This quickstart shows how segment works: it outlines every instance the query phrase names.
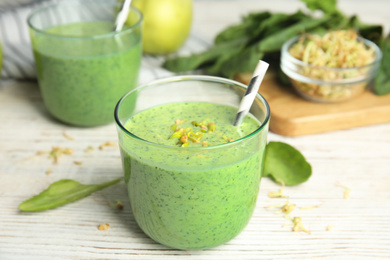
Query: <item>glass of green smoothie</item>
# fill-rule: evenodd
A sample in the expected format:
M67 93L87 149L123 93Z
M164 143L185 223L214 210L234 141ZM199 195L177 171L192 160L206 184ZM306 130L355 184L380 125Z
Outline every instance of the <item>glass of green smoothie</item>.
M118 103L115 110L115 116L125 178L132 211L136 221L142 230L154 240L169 247L188 250L209 248L220 245L232 239L242 231L249 221L254 210L259 190L270 115L269 107L265 99L258 93L248 115L240 126L234 127L233 122L241 99L247 86L232 80L211 76L189 75L160 79L139 87L123 96Z
M50 113L57 119L68 124L80 126L93 126L107 124L114 121L112 115L118 99L137 85L142 53L141 34L142 14L133 7L130 11L128 21L132 25L127 25L119 32L114 31L115 18L120 7L120 1L112 0L68 0L45 5L33 11L28 18L29 31L36 65L38 82L44 103Z

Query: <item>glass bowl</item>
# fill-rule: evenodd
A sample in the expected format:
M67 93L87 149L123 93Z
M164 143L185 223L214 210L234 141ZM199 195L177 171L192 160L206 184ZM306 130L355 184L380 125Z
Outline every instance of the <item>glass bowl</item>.
M349 100L359 95L365 91L366 87L376 74L379 68L382 56L381 50L376 44L364 38L358 37L358 41L362 41L367 48L373 48L375 55L375 60L371 63L364 66L347 68L335 68L323 66L316 66L293 57L289 52L290 49L302 36L297 36L287 41L282 47L281 54L281 70L287 75L296 91L304 98L310 101L325 103L334 103Z

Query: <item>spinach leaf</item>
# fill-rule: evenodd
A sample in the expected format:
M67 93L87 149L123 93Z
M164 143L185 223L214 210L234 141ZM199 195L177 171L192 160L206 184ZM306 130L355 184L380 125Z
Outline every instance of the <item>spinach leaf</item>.
M284 43L289 39L299 34L318 26L328 20L328 16L322 17L324 18L314 20L312 19L306 19L302 21L292 25L274 34L273 34L259 42L258 45L259 50L263 52L272 52L279 51Z
M264 22L270 18L275 16L268 12L261 12L257 13L251 13L244 17L243 18L241 23L235 25L229 26L217 34L213 42L217 45L221 43L230 41L242 38L242 37L246 38L250 35L258 35L259 33L257 32Z
M19 206L19 210L28 212L35 211L41 211L58 207L72 202L85 197L92 193L100 190L115 184L119 182L123 178L119 178L108 182L92 185L83 185L76 181L69 179L63 179L53 183L45 190L39 194L23 202Z
M245 72L251 72L257 64L259 60L263 58L263 53L257 50L254 45L243 50L235 50L224 54L220 56L212 66L208 68L205 68L208 73L213 74L221 74L229 78L233 78L237 71L238 70Z
M259 59L262 59L267 53L267 58L270 58L271 54L268 50L264 51L258 46L259 39L265 40L266 47L267 43L266 39L284 30L284 28L308 18L309 17L302 12L298 11L292 15L288 14L278 13L271 15L267 12L263 12L256 14L252 13L243 19L243 22L237 26L228 27L215 37L216 47L228 41L235 41L244 34L247 39L243 48L239 49L236 48L222 54L209 64L201 67L209 74L217 74L225 76L229 78L233 78L237 71L244 72L252 72ZM237 30L241 30L242 35ZM279 51L278 47L275 51ZM271 45L274 44L271 40Z
M276 13L271 16L260 24L258 24L257 29L254 34L258 36L254 40L261 41L264 37L268 37L274 34L284 30L286 28L303 20L310 18L310 17L303 13L302 11L298 10L296 13L292 14L280 13Z
M189 56L177 57L165 60L162 66L167 69L173 72L183 72L197 69L204 68L211 63L215 62L220 56L233 51L238 51L242 49L246 42L246 38L236 40L223 43L216 45L209 49L201 53L195 54Z
M355 15L350 17L348 25L350 25L346 28L351 28L359 32L359 33L362 37L372 41L376 43L376 44L380 44L380 42L382 39L383 30L383 26L381 25L375 25L362 23L359 18Z
M301 0L306 3L307 8L314 11L315 10L320 10L327 14L330 14L338 11L336 4L337 0L328 0L324 1L312 0Z
M334 13L327 15L331 18L325 23L324 23L321 29L325 29L327 33L330 30L336 30L347 29L351 29L352 27L352 19L349 17L344 16L342 13ZM323 33L316 32L314 33L321 34Z
M375 79L374 90L374 92L378 95L382 95L390 93L390 33L382 43L381 46L383 56L382 58L381 65Z
M311 175L312 171L311 165L307 162L304 156L296 149L288 144L281 142L269 142L266 147L264 166L263 177L269 177L277 182L282 182L286 185L291 186L300 184L308 180Z

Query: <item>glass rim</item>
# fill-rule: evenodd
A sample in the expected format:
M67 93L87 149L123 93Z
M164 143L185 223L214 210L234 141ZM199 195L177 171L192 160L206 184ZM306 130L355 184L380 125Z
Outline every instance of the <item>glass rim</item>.
M119 118L118 114L122 103L127 97L137 91L164 83L174 82L195 80L200 81L207 81L219 83L224 83L237 86L246 91L247 85L237 81L225 78L215 76L199 75L184 75L182 76L172 76L158 79L154 80L141 85L134 89L128 92L123 96L119 100L115 107L114 114L116 124L120 129L124 133L129 136L147 144L157 146L165 149L182 150L210 150L217 149L237 144L242 142L261 132L269 122L271 114L270 113L270 108L268 103L264 97L261 94L257 93L255 98L262 102L262 103L266 109L265 113L265 117L263 121L258 128L249 134L231 142L211 146L203 147L179 147L162 144L155 143L144 139L139 137L128 130L124 126Z
M62 35L49 33L44 29L39 29L35 26L33 24L31 20L42 11L47 10L53 7L57 6L66 5L70 6L76 3L79 3L85 5L101 5L120 6L119 2L112 1L108 1L94 0L96 1L88 0L66 0L68 1L54 2L46 3L41 6L36 8L29 13L27 17L27 23L30 29L50 37L64 39L68 38L69 39L78 39L82 40L93 39L98 39L111 38L114 36L118 36L132 31L136 28L140 27L143 20L143 16L142 12L133 6L130 7L130 12L134 11L140 16L136 23L130 26L125 26L122 30L118 32L114 31L94 36L76 36Z

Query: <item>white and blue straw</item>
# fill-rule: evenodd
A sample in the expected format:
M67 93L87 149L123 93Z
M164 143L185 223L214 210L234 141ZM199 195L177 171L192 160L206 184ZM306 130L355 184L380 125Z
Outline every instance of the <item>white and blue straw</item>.
M235 126L239 126L241 123L244 117L247 115L259 89L261 83L269 66L269 64L261 60L259 60L248 86L242 99L233 124Z

